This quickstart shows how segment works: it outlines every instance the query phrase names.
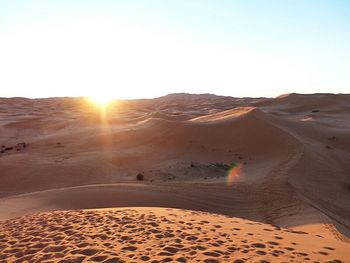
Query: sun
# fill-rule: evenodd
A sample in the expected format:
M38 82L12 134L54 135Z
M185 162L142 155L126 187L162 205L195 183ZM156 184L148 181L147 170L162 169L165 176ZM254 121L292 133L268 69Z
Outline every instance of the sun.
M90 101L100 107L105 107L109 105L114 99L112 97L105 94L96 94L88 97Z

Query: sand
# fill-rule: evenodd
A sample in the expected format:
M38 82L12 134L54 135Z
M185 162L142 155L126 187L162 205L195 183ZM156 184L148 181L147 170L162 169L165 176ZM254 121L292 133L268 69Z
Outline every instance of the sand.
M268 261L304 261L306 257L320 262L338 259L344 261L350 257L349 231L350 227L350 95L318 94L287 94L273 99L257 98L237 98L209 95L172 94L164 97L148 100L118 101L102 111L82 98L56 98L32 100L23 98L0 98L0 218L3 229L10 230L21 218L35 229L41 220L58 216L63 219L57 225L72 224L63 218L69 215L84 219L85 209L124 207L161 207L185 209L207 213L172 210L178 215L175 219L165 210L148 209L143 211L146 217L154 213L157 218L163 213L166 218L173 221L185 216L187 222L198 215L213 225L220 216L225 220L236 220L243 230L226 242L233 244L247 235L247 220L258 226L265 224L274 225L272 234L281 234L277 228L281 228L287 242L293 242L302 245L296 250L308 255L302 256L284 250L284 256L275 257L270 250L265 250ZM240 252L217 256L217 260L224 262L243 257L248 262L259 262L263 257L252 250L245 255ZM228 183L228 171L233 164L238 165L244 170L233 182ZM192 258L182 247L177 254L188 258L188 262L207 259L203 253ZM263 229L257 228L253 234L261 233L262 242L268 242L270 237ZM94 214L95 220L117 210L100 210ZM141 208L131 208L130 217L138 214ZM162 250L155 244L150 261L157 258L153 252ZM138 245L138 251L147 252L146 246ZM135 178L140 172L145 180L139 181ZM28 248L34 243L28 240L23 247ZM15 257L14 253L8 252L5 257ZM247 240L247 244L252 247L252 239ZM113 247L121 245L115 239ZM299 234L287 231L304 232L309 234ZM222 245L221 250L228 253L226 247ZM328 255L318 254L321 249ZM86 232L79 235L87 239ZM43 257L46 252L42 250L39 255ZM56 257L55 261L60 261L63 257ZM22 235L19 242L27 239ZM323 250L331 246L334 250ZM48 235L56 236L54 231Z
M320 235L315 235L300 231L296 231L242 219L201 212L153 207L154 208L138 208L61 211L21 217L3 222L0 227L2 253L0 258L13 262L22 262L26 260L33 262L117 262L229 262L306 262L311 260L321 262L339 262L346 259L348 247L340 241L326 239Z

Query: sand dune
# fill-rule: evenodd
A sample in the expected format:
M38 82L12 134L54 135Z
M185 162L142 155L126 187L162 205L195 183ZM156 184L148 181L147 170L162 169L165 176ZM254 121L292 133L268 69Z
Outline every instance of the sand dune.
M58 98L31 100L23 98L0 98L0 220L41 212L57 210L120 207L170 207L221 214L273 225L322 236L336 248L327 260L345 259L346 252L339 252L338 247L349 247L350 225L350 136L350 96L329 94L289 94L272 99L236 98L209 95L172 94L161 98L146 100L118 101L102 112L82 98ZM233 185L226 184L228 171L233 164L243 166L243 172ZM306 250L310 258L325 261L324 257ZM137 181L135 176L140 173L144 176L144 181ZM40 215L32 217L40 221ZM290 257L291 253L284 252Z
M0 244L2 251L0 259L15 262L29 261L34 262L109 262L204 262L208 263L223 262L307 262L311 260L321 262L344 262L347 258L348 247L342 242L335 240L327 240L320 235L315 235L300 231L294 231L252 221L206 213L187 210L164 209L158 208L128 208L120 209L61 211L17 218L3 222L0 226L1 231Z

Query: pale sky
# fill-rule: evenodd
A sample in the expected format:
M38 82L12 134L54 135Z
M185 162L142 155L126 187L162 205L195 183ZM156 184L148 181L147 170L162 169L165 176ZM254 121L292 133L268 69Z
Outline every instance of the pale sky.
M0 0L0 96L48 97L55 96L92 96L102 94L118 98L142 98L155 97L177 92L200 93L211 93L234 96L271 97L290 92L307 93L325 92L340 93L350 93L350 1L330 0L295 0L277 1L181 0L172 1L100 0L92 1L84 0L36 1Z

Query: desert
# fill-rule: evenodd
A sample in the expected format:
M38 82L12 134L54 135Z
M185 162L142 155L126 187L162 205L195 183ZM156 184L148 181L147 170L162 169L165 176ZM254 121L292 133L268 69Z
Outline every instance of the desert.
M208 94L193 94L177 93L153 99L116 100L101 108L84 97L31 99L23 98L0 98L0 262L227 262L349 262L350 210L350 94L286 94L273 98L238 98Z

